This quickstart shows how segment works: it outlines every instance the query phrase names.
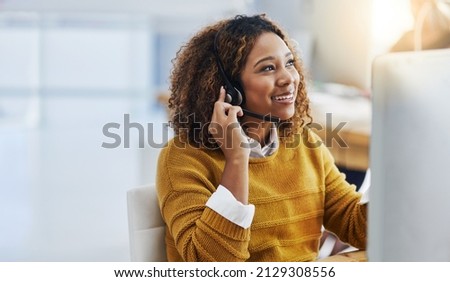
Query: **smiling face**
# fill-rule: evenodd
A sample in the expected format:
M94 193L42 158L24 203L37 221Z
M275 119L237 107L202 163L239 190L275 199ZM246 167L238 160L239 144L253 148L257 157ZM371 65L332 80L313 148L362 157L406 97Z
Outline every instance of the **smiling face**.
M246 103L243 107L249 110L263 115L270 114L284 120L291 118L295 112L295 100L300 79L300 76L294 65L295 56L280 37L274 33L267 32L260 35L249 55L240 76L241 84L245 94ZM244 117L246 121L249 120L256 121L249 117Z

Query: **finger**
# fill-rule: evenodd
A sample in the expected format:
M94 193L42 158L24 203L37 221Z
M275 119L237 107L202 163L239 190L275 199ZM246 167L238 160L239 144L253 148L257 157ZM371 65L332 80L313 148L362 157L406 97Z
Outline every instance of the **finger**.
M225 102L216 101L214 105L214 109L213 114L219 114L221 116L227 115L228 110L232 107L234 107L230 104Z
M223 86L221 86L219 94L219 97L217 101L220 102L224 102L224 100L225 102L226 92Z
M228 110L227 116L228 115L230 117L237 117L235 118L243 116L243 112L241 107L239 106L230 106Z
M226 92L223 86L222 86L220 90L219 99L215 102L214 107L213 116L216 115L221 118L226 118L226 117L228 114L228 110L232 107L234 107L232 105L226 102L224 102L226 94Z

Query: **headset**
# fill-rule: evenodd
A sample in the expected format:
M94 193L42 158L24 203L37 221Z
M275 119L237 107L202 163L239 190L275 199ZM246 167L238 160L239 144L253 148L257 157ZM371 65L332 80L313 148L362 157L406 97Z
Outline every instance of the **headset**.
M223 64L219 57L218 46L218 39L220 31L218 31L215 36L214 43L213 52L216 59L217 64L219 72L225 84L225 88L226 92L225 102L229 103L233 105L240 106L242 105L245 99L245 95L243 95L243 90L238 87L233 86L225 72ZM249 111L243 108L244 115L250 116L261 120L273 122L278 123L280 122L280 118L273 116L269 114L263 115Z

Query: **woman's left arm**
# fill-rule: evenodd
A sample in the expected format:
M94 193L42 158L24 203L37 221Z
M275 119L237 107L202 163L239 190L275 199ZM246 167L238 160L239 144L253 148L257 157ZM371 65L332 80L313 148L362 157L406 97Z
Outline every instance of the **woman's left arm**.
M356 191L356 187L348 183L345 179L345 175L340 172L334 163L334 160L326 147L322 145L325 183L325 188L324 225L326 229L331 231L337 235L341 240L357 248L362 249L366 249L367 217L367 204L360 204L361 194Z

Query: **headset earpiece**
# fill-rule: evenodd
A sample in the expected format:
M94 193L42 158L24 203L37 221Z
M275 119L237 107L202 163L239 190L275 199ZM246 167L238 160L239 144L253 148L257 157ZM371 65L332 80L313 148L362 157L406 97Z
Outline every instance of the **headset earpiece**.
M226 92L225 102L228 103L232 104L232 98L231 94L227 93Z
M241 105L243 101L243 96L239 90L235 87L226 87L226 93L225 102L229 103L233 105Z
M239 90L235 87L234 86L235 93L234 97L235 99L235 103L232 104L236 105L241 105L243 101L243 96Z

